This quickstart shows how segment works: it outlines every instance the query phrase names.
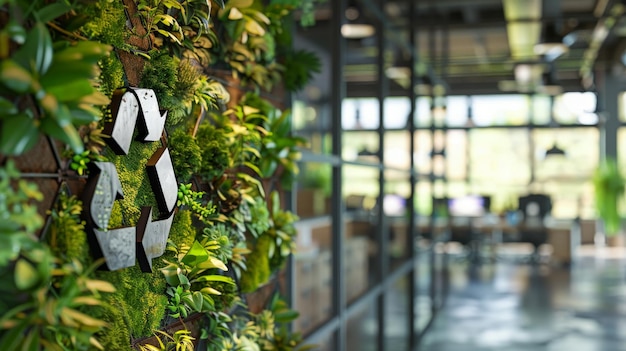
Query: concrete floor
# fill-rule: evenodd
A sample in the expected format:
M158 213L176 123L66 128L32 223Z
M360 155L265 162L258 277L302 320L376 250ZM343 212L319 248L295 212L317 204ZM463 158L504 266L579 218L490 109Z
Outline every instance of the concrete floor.
M470 265L452 261L450 268L449 294L444 308L440 310L430 329L421 341L419 351L472 351L476 350L537 351L626 351L626 256L623 250L585 248L580 251L574 263L569 267L558 267L547 264L533 265L502 261L492 264Z

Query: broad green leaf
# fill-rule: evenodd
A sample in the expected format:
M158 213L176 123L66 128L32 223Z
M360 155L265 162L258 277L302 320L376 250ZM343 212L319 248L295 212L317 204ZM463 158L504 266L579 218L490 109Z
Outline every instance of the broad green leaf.
M32 119L22 112L21 114L9 116L2 120L2 129L0 132L0 152L9 155L19 155L29 150L37 143L39 136L39 132L37 129L36 121Z
M62 2L56 2L48 5L42 8L38 11L36 16L40 22L48 22L53 20L70 11L71 7L66 3L61 1Z
M51 117L46 117L41 119L41 123L39 127L42 132L68 144L75 153L82 153L84 150L84 145L77 130L71 123Z
M197 291L196 291L192 293L192 297L194 306L197 311L202 311L203 301L204 300L201 292Z
M23 290L27 290L35 286L38 282L39 278L37 274L37 270L33 267L31 263L24 259L20 259L16 262L15 269L15 283L18 289Z
M293 310L287 310L283 312L274 313L274 316L275 322L280 323L288 323L298 318L299 317L299 313L297 311Z
M51 87L45 87L46 91L50 94L56 96L58 102L69 102L78 100L85 96L93 94L94 89L90 81L86 79L81 80L67 81L65 85L59 85Z
M29 71L11 59L5 59L0 64L0 82L8 88L18 93L26 93L33 84L33 77Z
M74 60L68 61L57 61L56 57L55 55L55 60L46 74L40 78L41 85L45 89L50 89L56 87L63 87L65 84L76 81L85 81L89 82L94 74L95 65L91 63Z
M197 265L202 262L208 261L209 254L205 248L196 240L186 255L182 258L181 262L185 264L193 267Z
M0 118L5 117L3 116L15 114L19 111L18 110L14 104L10 101L4 97L0 96Z
M23 67L28 70L34 70L37 74L41 75L45 74L52 62L53 54L53 50L52 41L48 30L43 22L37 22L28 34L24 45L14 54L13 59Z

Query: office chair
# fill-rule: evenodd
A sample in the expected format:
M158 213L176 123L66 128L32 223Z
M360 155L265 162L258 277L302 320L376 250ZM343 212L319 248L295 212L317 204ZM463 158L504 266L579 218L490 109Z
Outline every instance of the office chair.
M539 253L539 247L547 242L548 236L547 229L544 222L546 217L551 213L552 205L551 198L545 194L530 194L525 196L520 197L518 203L520 212L522 213L522 220L519 226L520 241L530 243L534 249L529 259L531 263L538 263L540 258Z

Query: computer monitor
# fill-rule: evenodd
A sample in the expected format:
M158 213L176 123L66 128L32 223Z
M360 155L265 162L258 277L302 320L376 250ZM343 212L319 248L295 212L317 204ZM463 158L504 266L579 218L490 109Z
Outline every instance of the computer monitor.
M403 216L406 211L406 199L400 195L394 194L385 194L383 200L383 208L385 215L390 216Z
M478 195L468 195L449 199L448 204L449 212L451 216L464 217L476 217L481 216L485 214L486 204L485 197Z

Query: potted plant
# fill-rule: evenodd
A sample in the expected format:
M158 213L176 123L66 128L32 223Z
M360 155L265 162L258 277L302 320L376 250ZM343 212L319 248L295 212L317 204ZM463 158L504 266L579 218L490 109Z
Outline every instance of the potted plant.
M625 180L618 168L616 160L612 158L605 158L596 170L593 179L595 194L596 207L598 215L603 222L608 244L614 246L620 243L621 217L619 213L619 204L623 199L625 187Z

